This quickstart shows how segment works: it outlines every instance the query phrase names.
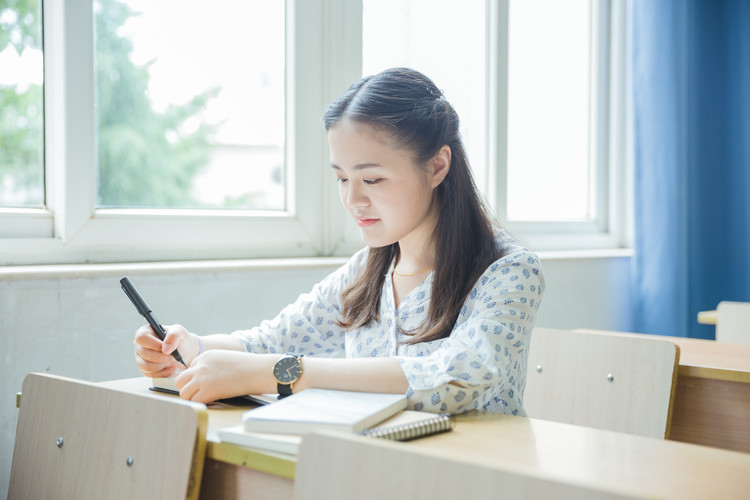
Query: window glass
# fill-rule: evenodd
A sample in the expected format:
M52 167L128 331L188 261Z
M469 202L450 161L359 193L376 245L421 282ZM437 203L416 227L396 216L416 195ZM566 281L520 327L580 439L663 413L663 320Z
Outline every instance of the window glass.
M431 78L444 93L446 98L455 108L461 120L461 132L479 189L484 189L485 148L486 80L485 60L486 54L485 3L481 1L458 2L454 0L363 0L363 75L370 75L391 67L402 66L414 68Z
M590 0L561 1L555 0L511 0L509 8L508 130L507 185L507 215L509 220L550 220L585 220L593 218L591 198L592 181L590 171L589 144Z
M44 207L43 91L43 66L41 20L41 7L39 1L8 1L0 4L0 206L11 207Z
M104 207L216 208L281 210L285 208L284 117L285 59L284 2L273 0L217 0L210 2L199 0L98 0L95 4L96 30L96 79L98 175L98 205Z

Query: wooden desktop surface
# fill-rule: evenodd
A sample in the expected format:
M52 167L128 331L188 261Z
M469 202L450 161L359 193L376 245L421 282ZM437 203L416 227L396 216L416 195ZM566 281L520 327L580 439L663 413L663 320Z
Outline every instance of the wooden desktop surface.
M533 419L485 413L474 412L459 416L455 431L400 444L474 463L490 463L516 471L567 481L667 498L741 498L750 488L750 455L713 448L647 438ZM209 426L201 498L293 498L296 458L288 455L267 453L220 442L216 432L218 428L234 425L241 421L241 415L253 405L209 405ZM135 378L101 383L107 387L134 392L153 393L148 390L150 379Z

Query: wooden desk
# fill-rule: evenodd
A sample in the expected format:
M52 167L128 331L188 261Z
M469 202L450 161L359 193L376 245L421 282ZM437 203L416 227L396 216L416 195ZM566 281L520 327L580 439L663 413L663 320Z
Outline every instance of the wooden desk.
M698 312L697 317L697 322L701 324L716 325L718 316L717 310L711 310L709 311L702 311Z
M317 434L304 439L301 450L298 477L305 498L321 498L307 493L323 489L322 483L331 488L325 498L332 500L351 498L379 499L400 498L418 499L451 498L494 499L506 494L510 498L723 498L746 498L750 489L750 455L724 450L509 415L475 413L459 416L455 431L404 443L381 442L350 435ZM326 460L311 460L325 455Z
M676 344L680 350L677 384L670 431L668 439L750 453L750 366L750 345L730 344L710 340L659 336ZM648 337L648 335L598 331L602 333Z
M388 443L394 445L457 458L470 464L489 463L494 467L504 467L527 474L537 474L558 482L590 485L610 491L621 490L625 493L672 498L742 498L750 489L750 454L647 438L533 419L485 413L459 415L455 431L406 443ZM249 498L290 499L294 497L295 457L252 450L220 442L215 431L222 426L235 425L249 406L210 406L207 450L200 498ZM107 387L134 392L148 392L149 379L137 378L101 383Z

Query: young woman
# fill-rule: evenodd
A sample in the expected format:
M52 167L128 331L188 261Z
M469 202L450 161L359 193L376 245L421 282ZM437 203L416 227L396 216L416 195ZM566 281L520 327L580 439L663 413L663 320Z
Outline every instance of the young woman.
M135 337L136 360L143 374L150 377L170 376L181 366L168 354L178 348L189 367L175 378L182 398L204 402L237 395L279 392L284 395L311 387L406 394L411 409L458 413L476 408L525 416L523 397L529 340L544 288L543 273L538 258L492 224L478 196L458 130L459 120L454 110L431 80L412 69L396 68L360 80L330 106L323 118L328 135L332 170L338 181L342 204L358 224L366 247L274 318L248 331L199 337L178 325L168 327L164 343L157 339L148 325L138 330Z

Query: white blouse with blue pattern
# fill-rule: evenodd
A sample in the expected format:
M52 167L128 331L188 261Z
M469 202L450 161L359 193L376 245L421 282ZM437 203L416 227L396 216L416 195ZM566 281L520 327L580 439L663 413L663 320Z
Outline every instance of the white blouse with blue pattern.
M432 273L406 296L397 308L394 299L391 266L382 289L379 321L351 331L346 331L335 323L341 316L341 293L365 266L369 248L360 250L346 264L314 286L313 291L301 295L275 318L249 330L232 333L248 352L288 353L327 357L395 357L399 362L409 383L407 394L410 408L425 411L459 413L475 409L526 416L523 403L529 341L544 288L543 270L536 255L522 247L502 230L497 237L505 252L504 256L489 266L472 289L449 336L439 340L411 345L402 343L409 337L401 332L416 329L427 316L433 277Z

